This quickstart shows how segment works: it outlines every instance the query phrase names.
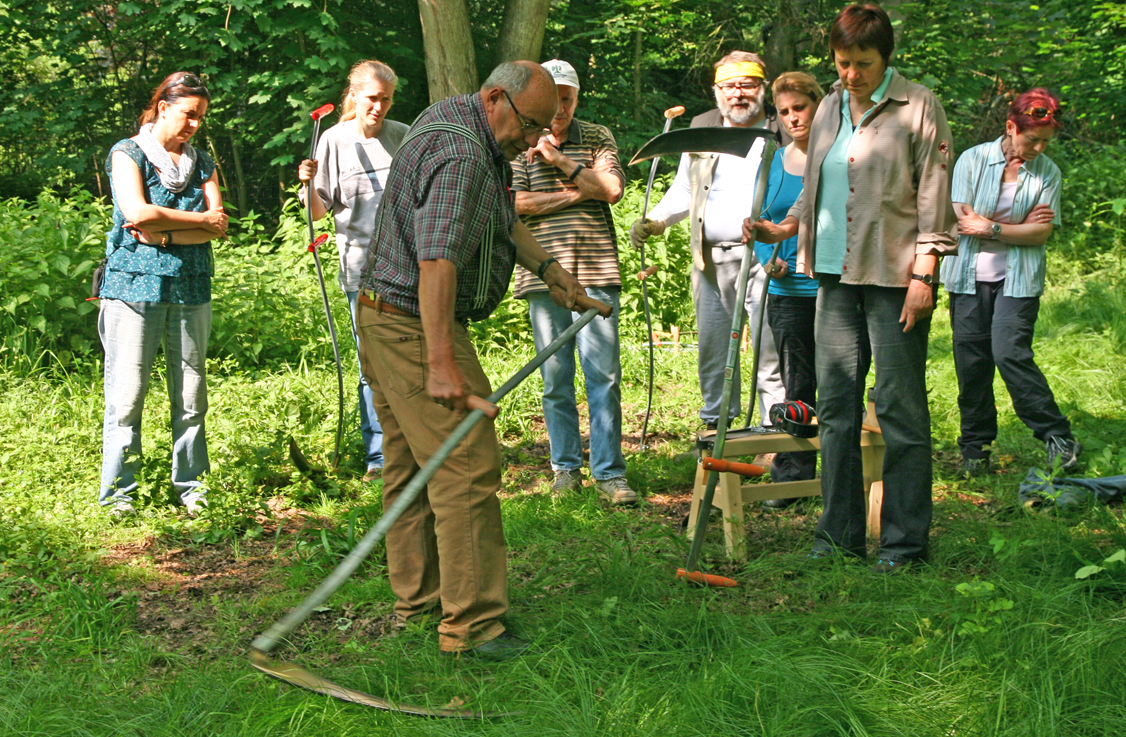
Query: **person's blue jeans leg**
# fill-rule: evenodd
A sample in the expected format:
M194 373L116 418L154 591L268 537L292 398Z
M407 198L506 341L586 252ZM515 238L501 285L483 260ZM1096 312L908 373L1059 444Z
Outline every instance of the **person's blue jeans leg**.
M369 470L384 467L384 459L382 450L383 434L372 400L372 392L364 375L361 363L359 367L359 383L357 389L360 426L364 450L365 467ZM356 328L356 316L359 291L345 291L349 304L353 335L357 348L357 362L359 365L359 339Z
M583 372L590 415L590 466L592 478L599 481L626 475L626 466L621 447L621 371L618 320L620 287L586 287L589 296L612 306L615 314L609 319L597 317L576 335L578 352ZM577 319L580 314L571 312L572 319Z
M102 472L98 502L103 506L132 501L137 485L135 478L141 453L141 421L148 384L154 359L163 336L166 305L155 303L137 303L111 299L102 299L97 324L104 351L104 389L105 405L103 423Z
M206 378L206 353L211 323L211 304L181 305L105 299L100 306L98 326L105 353L103 443L103 460L99 504L106 506L122 501L131 501L137 486L135 477L141 454L141 422L146 394L157 349L164 342L173 437L172 478L173 490L182 498L200 487L200 477L209 470L204 421L207 409Z
M208 407L206 379L206 355L212 319L211 303L195 305L165 304L167 315L164 341L168 392L170 401L173 449L171 472L173 491L184 502L188 502L188 495L198 490L203 475L210 470L205 431L205 418Z
M583 466L582 442L575 393L575 340L568 344L562 347L541 365L540 372L544 382L542 405L550 443L551 468L555 471L575 471ZM527 295L529 314L536 351L541 351L567 329L573 322L572 312L555 305L547 292L534 292Z

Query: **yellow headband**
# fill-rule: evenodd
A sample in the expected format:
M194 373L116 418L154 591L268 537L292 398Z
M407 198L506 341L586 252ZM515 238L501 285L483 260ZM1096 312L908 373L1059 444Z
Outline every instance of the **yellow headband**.
M724 64L717 68L714 80L716 84L732 79L742 77L756 77L761 79L765 79L765 74L762 65L755 62L745 61Z

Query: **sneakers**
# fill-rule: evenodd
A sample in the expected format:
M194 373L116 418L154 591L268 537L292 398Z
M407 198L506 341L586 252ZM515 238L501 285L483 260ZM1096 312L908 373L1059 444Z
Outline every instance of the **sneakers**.
M602 496L612 503L618 505L636 504L638 498L636 493L630 488L624 476L618 476L607 479L597 481L596 486L601 496Z
M1052 436L1046 442L1046 449L1048 457L1048 465L1050 469L1068 470L1073 468L1077 465L1082 446L1075 439L1058 436Z
M471 657L494 661L504 661L521 655L530 647L530 643L523 639L506 631L495 638L476 646L458 651L441 651L441 656L453 658Z
M914 561L907 560L901 561L897 561L885 558L880 558L877 562L869 568L874 573L885 574L900 573L905 571L915 565Z
M370 483L382 477L383 467L371 467L366 470L365 475L361 478L362 483Z
M580 491L582 488L582 475L579 469L571 470L558 470L554 472L554 480L551 488L552 494L560 494L575 491Z
M963 458L959 471L960 475L967 478L979 477L990 473L991 469L991 461L989 457L983 458Z
M136 510L130 501L118 501L108 508L108 512L112 519L117 520L121 520L132 517L136 515Z
M199 515L208 505L206 494L198 492L192 492L185 496L182 500L189 516L193 518Z

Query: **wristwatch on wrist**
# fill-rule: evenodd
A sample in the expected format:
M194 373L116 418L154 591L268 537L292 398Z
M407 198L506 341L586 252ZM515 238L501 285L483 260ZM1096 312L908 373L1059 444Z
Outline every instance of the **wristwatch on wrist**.
M914 280L918 280L924 283L925 285L930 286L933 284L933 278L931 274L912 274L911 278Z
M1002 228L1001 224L994 222L991 226L991 230L992 238L995 239L999 238L1001 234Z

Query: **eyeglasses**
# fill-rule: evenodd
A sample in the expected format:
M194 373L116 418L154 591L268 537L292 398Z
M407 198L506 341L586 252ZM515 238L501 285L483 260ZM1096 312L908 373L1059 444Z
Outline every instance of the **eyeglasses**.
M507 92L502 88L501 90L520 123L522 132L526 134L537 133L541 133L547 130L546 127L522 115L516 107Z
M1030 108L1022 113L1035 119L1054 118L1056 112L1057 111L1046 107L1039 106Z
M738 91L748 91L753 92L759 90L763 84L761 80L754 80L747 82L725 82L714 86L722 91L727 95L731 95Z

